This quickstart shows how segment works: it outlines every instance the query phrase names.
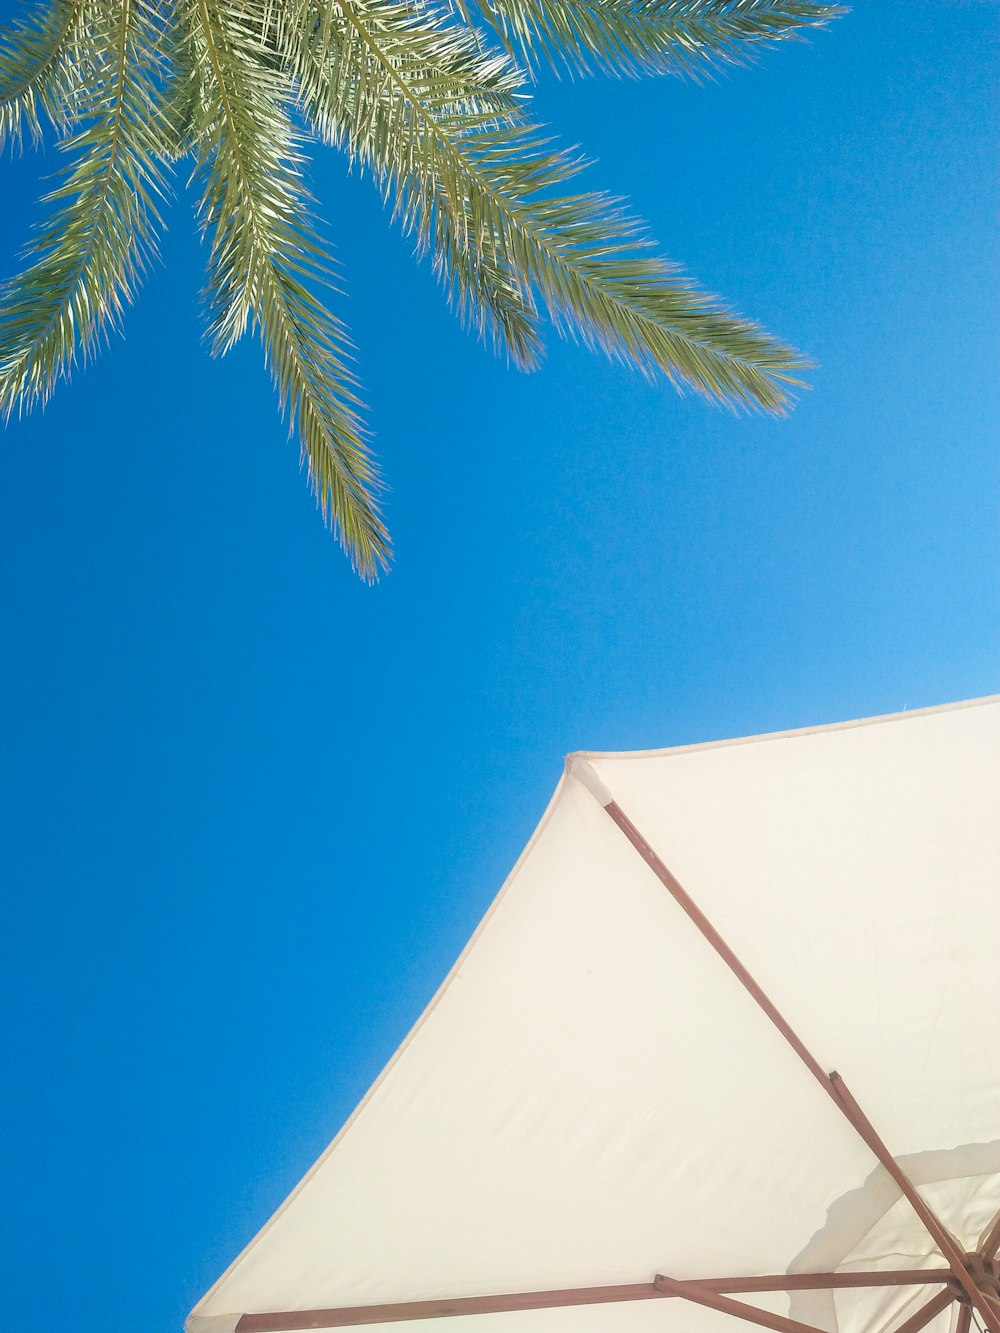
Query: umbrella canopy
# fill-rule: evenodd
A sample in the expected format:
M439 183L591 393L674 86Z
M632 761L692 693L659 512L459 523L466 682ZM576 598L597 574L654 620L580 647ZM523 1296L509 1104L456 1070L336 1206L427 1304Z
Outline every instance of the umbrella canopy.
M537 831L440 991L345 1127L284 1204L188 1317L187 1333L272 1333L361 1326L393 1333L420 1319L425 1333L731 1333L762 1326L784 1332L888 1333L1000 1331L1000 719L1000 697L873 720L660 751L573 755Z

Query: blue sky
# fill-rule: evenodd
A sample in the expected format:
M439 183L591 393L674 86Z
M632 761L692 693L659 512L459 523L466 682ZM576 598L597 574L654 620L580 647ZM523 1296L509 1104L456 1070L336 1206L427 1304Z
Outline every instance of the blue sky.
M0 682L3 1070L4 1328L169 1333L320 1152L417 1016L531 833L570 749L659 746L888 712L998 689L995 128L996 4L876 0L814 37L711 84L543 80L538 111L597 160L591 182L630 196L663 248L711 289L818 358L812 389L787 421L735 418L552 338L545 368L520 376L462 333L371 189L330 152L317 156L313 181L337 254L388 494L396 567L376 588L358 582L316 514L253 345L213 363L198 340L201 258L184 198L171 212L163 259L110 349L31 420L10 424L0 452ZM9 273L30 224L39 158L6 164L0 264Z

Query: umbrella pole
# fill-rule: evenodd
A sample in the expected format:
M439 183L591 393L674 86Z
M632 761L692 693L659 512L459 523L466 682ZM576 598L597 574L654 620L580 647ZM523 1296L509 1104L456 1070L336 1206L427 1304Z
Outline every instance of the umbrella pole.
M595 798L711 946L778 1030L898 1185L948 1262L957 1281L991 1333L1000 1333L1000 1314L986 1299L970 1273L961 1250L899 1166L837 1074L829 1075L822 1067L752 975L618 804L588 761L579 757L574 759L572 770Z

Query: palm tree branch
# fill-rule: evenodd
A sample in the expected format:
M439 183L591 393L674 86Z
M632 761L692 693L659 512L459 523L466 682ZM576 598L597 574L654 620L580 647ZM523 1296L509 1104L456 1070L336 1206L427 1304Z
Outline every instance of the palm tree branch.
M78 356L87 357L116 322L155 249L156 198L163 186L156 159L156 119L148 114L155 57L151 15L142 0L121 0L104 8L105 29L95 40L94 51L100 53L80 114L87 113L89 124L64 145L78 156L61 186L45 198L59 206L38 234L28 254L36 258L19 277L5 284L0 305L0 408L5 414L48 398L57 380L68 373Z
M308 25L299 19L289 37L297 56L291 71L305 113L322 139L342 147L372 169L385 198L394 197L393 215L407 233L416 233L419 252L432 251L436 271L463 323L470 323L524 369L537 365L541 351L537 312L530 293L498 258L497 248L478 244L467 224L465 205L422 153L423 110L430 103L468 122L492 124L509 115L518 106L511 94L520 80L507 62L483 55L466 34L450 28L445 46L425 10L423 27L416 33L409 13L396 56L408 63L409 79L395 79L395 62L380 43L370 43L359 11L337 6L347 31L339 43L331 42L332 6L325 6L318 39L308 40ZM361 53L358 65L346 79L340 66L353 32ZM392 33L391 17L403 14L401 6L381 6L379 16L384 37ZM379 76L364 72L374 62ZM420 82L420 94L415 93L413 80Z
M685 384L720 402L780 412L789 404L786 386L802 383L796 376L809 363L752 324L726 311L716 299L700 292L666 261L645 255L647 244L638 224L615 201L596 194L556 197L553 193L580 170L580 164L561 152L550 153L540 130L520 119L494 129L437 109L410 89L397 64L386 57L374 32L361 22L353 0L331 0L371 51L438 151L425 165L447 183L451 198L464 201L469 229L496 247L497 256L518 284L530 283L542 296L559 330L624 361L664 372L678 386Z
M210 276L213 342L223 352L238 339L249 324L259 332L284 412L297 432L319 504L360 573L371 580L389 561L389 543L375 497L379 482L364 439L343 328L300 281L328 279L297 175L292 131L268 72L242 43L246 37L208 0L196 0L195 8L211 92L217 99L217 122L201 148L205 185L201 207L204 226L212 230Z
M7 142L20 144L25 128L37 143L42 133L40 112L44 111L54 125L64 129L67 122L67 104L73 93L81 88L86 78L82 65L83 50L86 46L88 4L83 0L48 0L29 16L20 20L0 36L0 147Z
M753 58L764 46L798 36L804 28L819 27L846 11L840 5L822 0L479 0L482 15L498 34L507 49L521 58L533 69L540 57L557 69L586 74L596 69L605 73L634 75L664 73L699 78L722 65L744 63Z

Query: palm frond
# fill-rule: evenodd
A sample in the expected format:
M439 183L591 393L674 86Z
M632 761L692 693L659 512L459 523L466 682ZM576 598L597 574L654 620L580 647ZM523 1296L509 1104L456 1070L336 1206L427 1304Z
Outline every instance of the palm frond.
M362 0L328 0L331 15L344 14L354 35L339 46L344 86L353 89L375 82L378 119L373 123L367 99L338 97L331 78L325 100L331 122L364 161L373 157L387 179L398 182L397 208L427 211L426 199L443 200L454 244L487 259L526 305L540 297L560 330L621 360L664 372L672 381L732 405L782 411L806 361L749 322L729 313L716 299L698 291L673 265L649 254L643 230L619 202L602 195L563 193L582 165L550 144L543 132L515 112L486 116L428 96L424 83L407 81L412 69L426 71L427 57L406 59L407 23L388 24L388 6L380 0L363 20Z
M782 413L789 405L789 387L801 386L800 374L810 363L750 322L728 311L718 299L700 291L673 263L651 253L645 230L620 201L602 194L558 194L583 166L563 151L554 151L538 129L527 127L517 137L490 135L480 147L475 166L515 270L529 276L559 330L620 361L665 374L678 388L691 387L710 399L736 407Z
M370 455L346 331L317 294L332 283L330 261L312 218L301 153L307 131L339 149L375 182L401 228L430 260L460 320L523 368L541 358L540 321L546 313L562 334L733 407L783 412L808 361L695 286L676 266L654 253L643 227L618 199L576 187L583 164L528 118L526 86L540 59L573 71L666 72L697 77L825 22L842 11L824 0L38 0L39 7L0 38L0 141L40 135L50 122L71 158L20 276L0 290L0 410L8 415L45 399L78 358L86 359L117 323L155 249L166 163L193 154L202 230L209 243L208 308L212 349L223 353L249 330L260 336L284 414L297 437L321 510L363 576L373 579L389 560L389 542L379 510L380 481Z
M377 505L378 478L367 448L344 329L309 289L330 279L329 267L310 218L296 137L282 101L286 88L271 59L264 35L269 27L268 5L249 0L238 9L217 0L185 0L185 14L191 36L194 68L200 84L195 125L202 226L210 241L208 294L211 338L216 351L226 351L250 328L259 332L283 408L297 432L321 508L359 572L371 580L389 561L389 541Z
M745 63L766 46L799 35L804 28L821 26L846 11L841 6L819 0L479 0L482 15L498 34L507 49L533 69L541 58L559 70L587 74L596 69L606 73L635 75L665 73L698 78L721 65Z
M187 15L177 12L166 33L162 85L159 98L161 109L163 129L162 154L169 160L176 161L194 151L199 98L202 92L202 82L196 66L194 54L195 46Z
M147 0L110 0L94 7L88 21L88 41L93 57L87 87L78 94L77 111L85 126L63 145L75 159L60 186L45 198L56 207L29 247L30 266L4 287L0 301L0 408L6 415L47 399L59 378L66 375L78 357L87 358L118 320L155 248L156 202L164 180L157 156L161 146L155 104L158 69L159 20Z
M519 117L522 76L503 55L482 53L473 33L446 23L441 13L428 5L417 11L405 5L379 0L377 6L358 0L319 4L306 3L297 15L287 10L291 27L284 49L295 53L291 71L303 109L319 136L371 172L404 232L416 236L418 253L431 252L435 269L458 316L522 368L534 367L541 355L538 315L528 287L470 222L460 180L439 172L435 139L427 133L428 115L458 136Z
M15 22L9 30L0 33L0 148L7 143L20 144L26 130L37 143L42 133L42 113L60 130L65 129L69 118L69 107L86 83L91 50L89 20L92 7L86 0L47 0L29 15Z

